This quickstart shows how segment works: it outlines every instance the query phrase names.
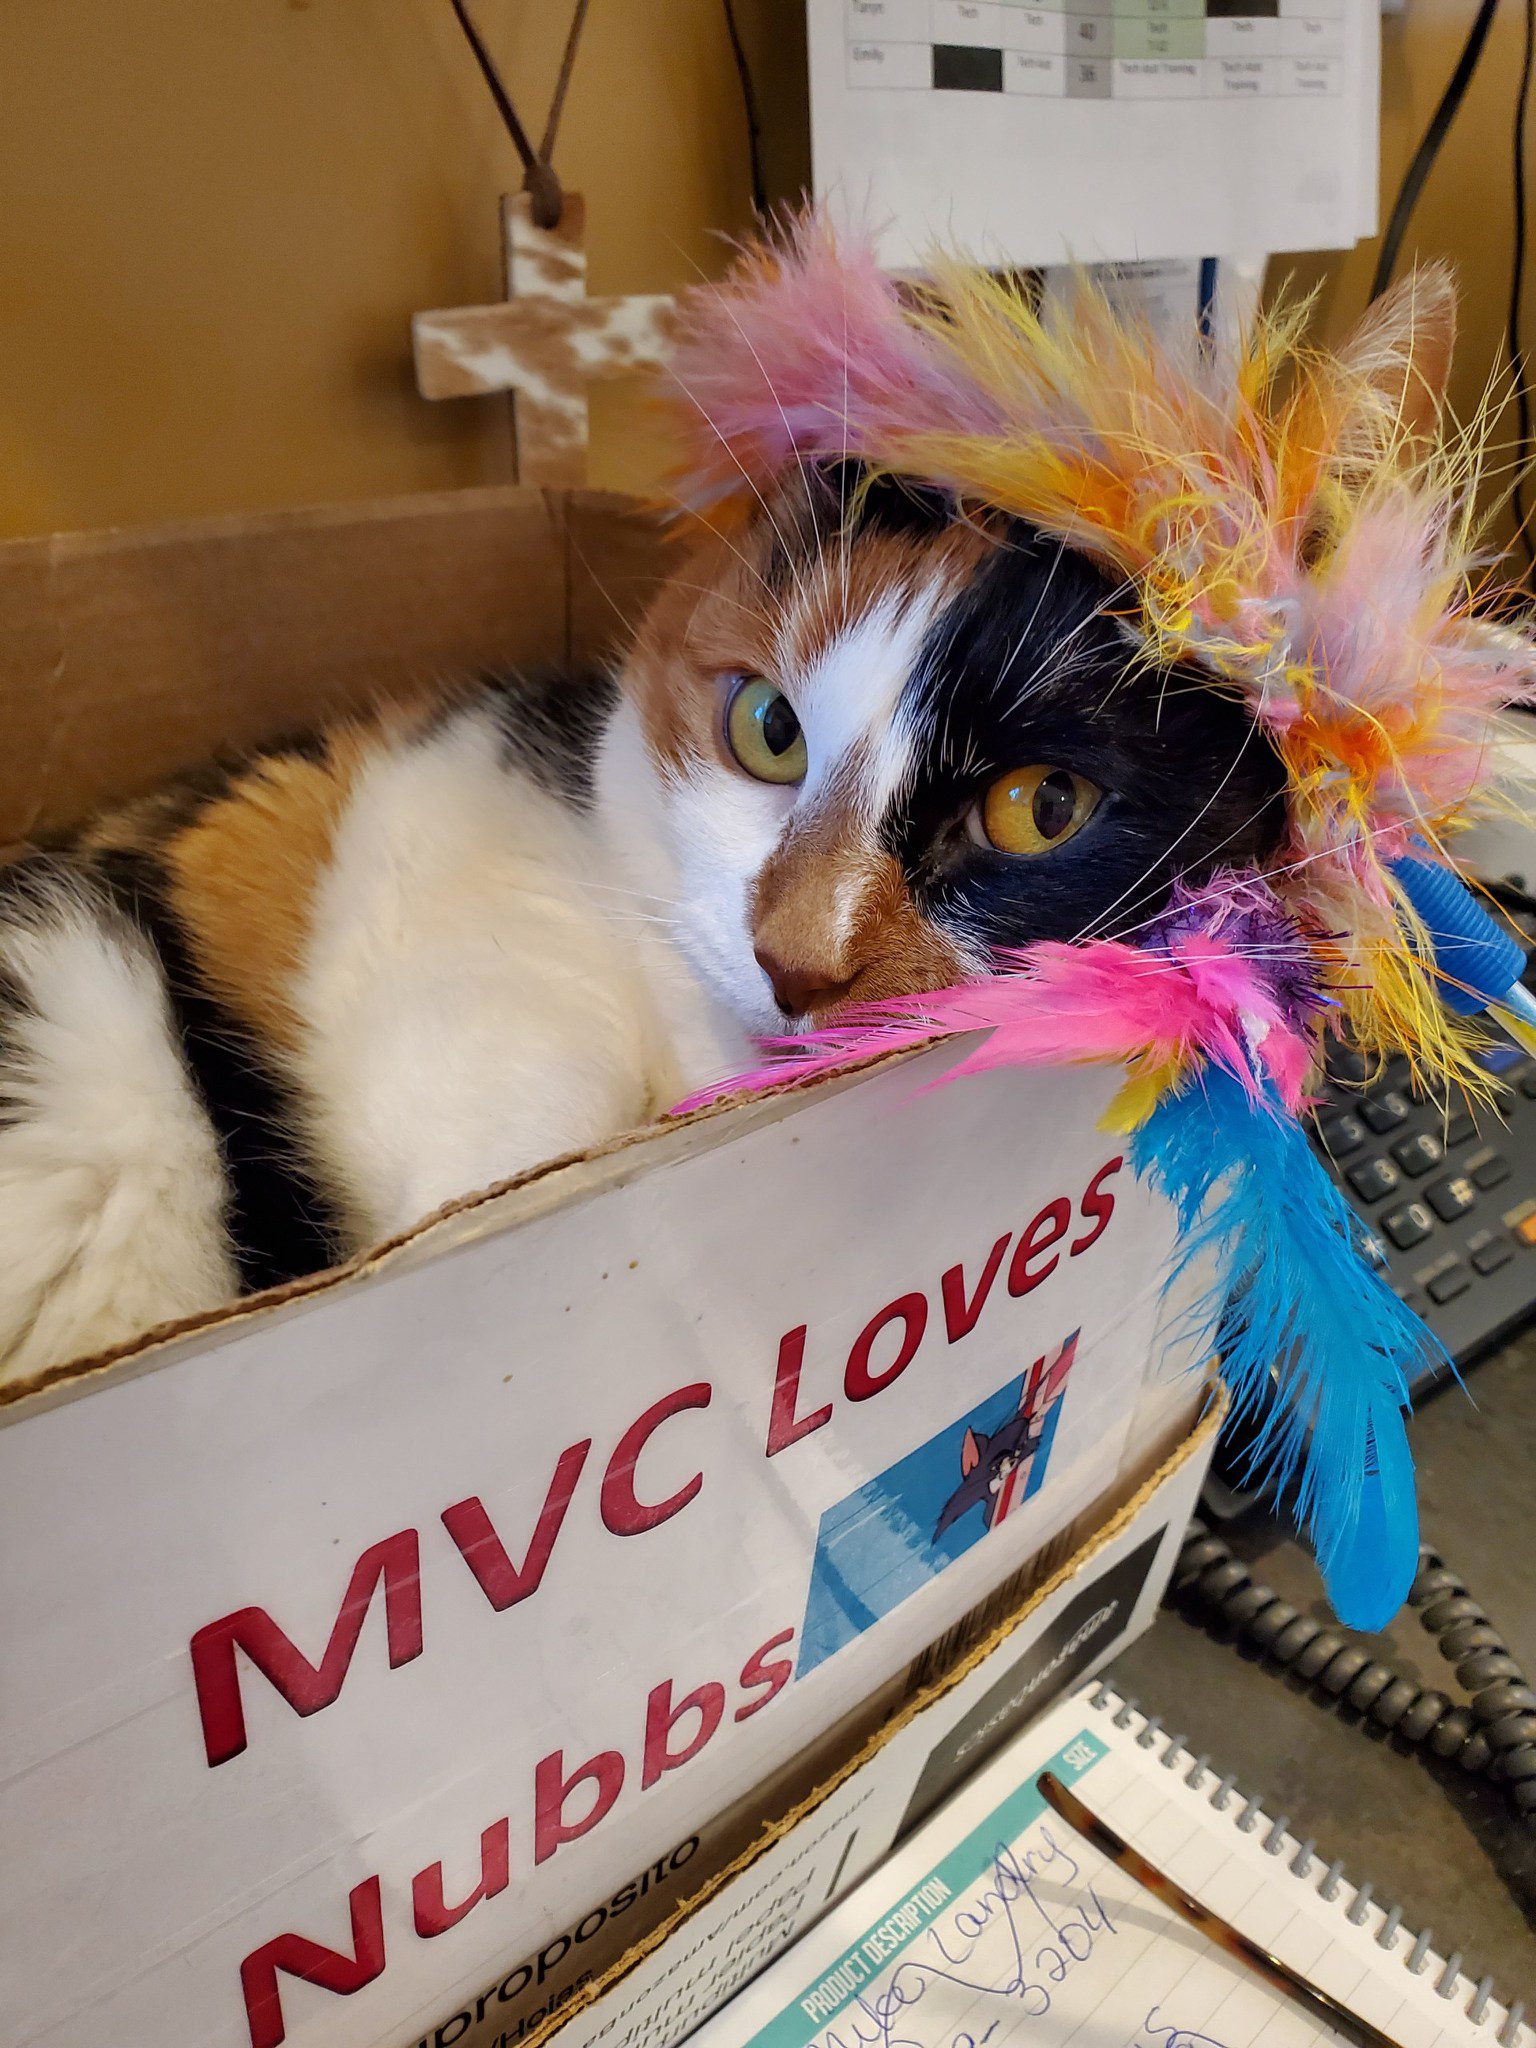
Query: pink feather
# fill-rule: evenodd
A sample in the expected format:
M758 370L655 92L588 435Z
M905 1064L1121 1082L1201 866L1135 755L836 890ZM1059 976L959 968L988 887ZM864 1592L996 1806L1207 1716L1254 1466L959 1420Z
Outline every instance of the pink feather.
M1193 932L1177 938L1167 954L1108 940L1071 945L1048 941L1003 956L1005 971L985 980L863 1006L838 1026L768 1042L779 1056L758 1069L703 1089L676 1106L677 1115L735 1093L750 1093L847 1069L873 1057L976 1031L987 1035L943 1080L1002 1066L1139 1059L1182 1070L1207 1057L1235 1075L1257 1101L1266 1076L1288 1108L1298 1105L1313 1051L1253 966L1218 937Z
M823 457L858 452L865 421L889 414L997 435L1004 423L965 380L944 370L904 316L898 286L881 270L867 236L837 241L825 220L809 214L776 247L747 250L725 280L692 292L674 350L670 373L688 413L696 416L688 474L690 503L702 507L773 475L803 454Z

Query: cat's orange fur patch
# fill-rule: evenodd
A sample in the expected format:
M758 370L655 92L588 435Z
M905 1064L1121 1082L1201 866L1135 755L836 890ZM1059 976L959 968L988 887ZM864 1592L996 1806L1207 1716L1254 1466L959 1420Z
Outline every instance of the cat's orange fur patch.
M649 752L660 765L679 773L716 750L719 709L718 676L730 672L771 674L775 654L774 619L764 604L760 578L768 556L760 533L749 528L738 540L714 537L701 544L661 588L643 620L624 672L626 685L636 703Z
M390 709L369 722L335 728L319 757L280 753L262 758L164 845L162 853L170 904L187 933L201 972L218 998L261 1040L291 1050L300 1034L290 992L307 941L315 888L331 856L335 835L360 774L370 758L397 744L430 715L431 706Z

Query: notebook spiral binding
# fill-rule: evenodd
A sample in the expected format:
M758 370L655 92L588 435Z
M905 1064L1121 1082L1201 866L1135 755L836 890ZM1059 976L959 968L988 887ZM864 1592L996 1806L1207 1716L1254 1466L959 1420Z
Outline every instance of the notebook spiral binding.
M1379 1918L1374 1934L1377 1945L1388 1952L1399 1952L1405 1967L1418 1978L1433 1966L1438 1972L1434 1987L1439 1998L1460 2000L1467 2019L1474 2025L1494 2027L1490 2038L1502 2048L1534 2048L1536 2033L1525 2023L1525 2000L1506 2003L1496 1996L1491 1975L1474 1981L1462 1970L1463 1956L1459 1949L1443 1957L1432 1949L1433 1933L1427 1928L1415 1934L1403 1927L1401 1907L1377 1904L1369 1880L1351 1887L1339 1860L1324 1864L1312 1839L1297 1841L1288 1834L1288 1815L1272 1818L1263 1811L1261 1794L1246 1798L1233 1814L1234 1825L1247 1834L1264 1824L1263 1848L1272 1856L1287 1858L1292 1874L1306 1882L1318 1868L1317 1895L1330 1903L1338 1900L1347 1919L1357 1927ZM1166 1731L1161 1716L1144 1712L1137 1701L1100 1680L1089 1697L1088 1706L1109 1714L1115 1726L1124 1730L1140 1720L1135 1739L1143 1749L1162 1744L1161 1761L1166 1769L1178 1770L1189 1788L1199 1791L1208 1780L1215 1780L1210 1802L1217 1812L1228 1812L1240 1798L1233 1775L1217 1775L1207 1753L1192 1753L1182 1735Z

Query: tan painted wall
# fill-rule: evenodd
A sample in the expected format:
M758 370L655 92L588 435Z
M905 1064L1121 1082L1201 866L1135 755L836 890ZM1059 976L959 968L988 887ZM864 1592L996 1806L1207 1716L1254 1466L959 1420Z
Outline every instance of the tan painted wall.
M12 0L0 37L0 532L36 532L504 480L510 475L505 406L498 400L427 405L414 394L407 345L410 312L499 296L496 196L521 182L516 159L445 0ZM716 230L744 228L750 215L745 124L720 0L593 0L556 164L589 198L591 288L615 291L673 289L721 259ZM737 0L782 187L805 156L804 53L797 0ZM529 124L540 133L569 16L569 0L473 0L477 17ZM619 386L596 395L594 481L621 487L650 480L655 449Z
M1461 331L1452 386L1453 405L1462 419L1474 414L1491 377L1498 376L1500 392L1508 396L1507 357L1502 351L1509 287L1513 213L1511 156L1514 104L1523 35L1523 9L1513 0L1498 6L1478 74L1416 208L1402 258L1449 258L1456 267L1462 293ZM1383 19L1381 217L1384 225L1404 171L1451 72L1476 11L1475 0L1406 0L1406 12ZM1378 247L1374 239L1345 255L1290 259L1271 266L1306 286L1319 285L1321 330L1337 339L1364 306ZM1536 246L1532 243L1523 306L1525 346L1536 372ZM1506 442L1514 434L1513 412L1505 412L1495 431ZM1533 116L1529 141L1532 164L1536 164L1536 122ZM1536 205L1536 192L1527 191L1528 209ZM1509 448L1496 461L1508 462Z
M12 0L0 36L0 364L0 531L29 532L502 480L510 474L504 411L498 400L426 406L411 387L406 326L414 308L474 302L497 293L496 194L517 182L516 162L444 0ZM561 167L589 197L592 288L621 291L673 288L721 258L714 230L748 221L745 128L719 0L595 0L566 118ZM1457 259L1468 300L1456 396L1470 406L1497 359L1508 267L1510 119L1519 42L1518 8L1502 5L1475 93L1422 200L1412 244ZM1383 192L1389 198L1473 14L1473 0L1413 0L1384 30ZM773 191L792 190L806 163L801 0L736 0L762 98ZM477 0L479 20L532 121L540 126L568 16L566 0ZM595 395L594 481L624 487L652 479L659 441L623 386ZM1374 251L1287 265L1323 287L1323 317L1336 329L1361 305Z

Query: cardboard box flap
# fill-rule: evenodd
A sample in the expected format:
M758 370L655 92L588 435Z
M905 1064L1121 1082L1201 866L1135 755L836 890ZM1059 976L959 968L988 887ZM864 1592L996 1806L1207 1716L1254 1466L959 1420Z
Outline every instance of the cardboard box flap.
M399 1234L334 1265L258 1293L239 1296L202 1314L155 1326L106 1351L66 1360L36 1373L0 1382L0 1428L89 1389L106 1375L166 1364L192 1350L208 1351L256 1318L270 1318L326 1295L342 1295L370 1281L528 1223L640 1176L684 1163L702 1152L739 1142L751 1132L853 1087L878 1068L906 1065L924 1056L921 1049L899 1049L875 1056L845 1073L785 1081L764 1094L732 1098L620 1133L599 1145L551 1159L491 1187L467 1192ZM960 1058L959 1048L938 1048L934 1059Z
M492 488L129 531L64 534L0 544L0 848L63 828L99 806L138 794L219 750L249 747L434 679L491 667L594 661L610 653L655 583L661 529L632 502L614 496Z

